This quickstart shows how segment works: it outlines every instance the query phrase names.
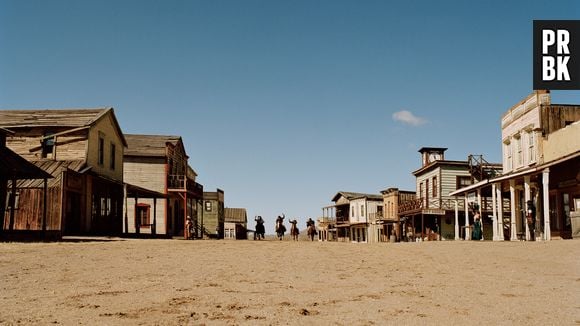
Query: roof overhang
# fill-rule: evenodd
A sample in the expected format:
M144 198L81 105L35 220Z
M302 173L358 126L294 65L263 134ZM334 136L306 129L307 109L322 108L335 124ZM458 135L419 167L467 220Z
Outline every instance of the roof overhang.
M136 198L165 198L168 196L165 194L152 190L148 189L135 185L127 183L123 184L125 185L127 193L127 197Z
M556 160L551 161L547 163L533 167L528 168L491 179L486 179L479 182L475 184L462 188L450 193L449 196L454 196L462 194L485 187L486 185L499 182L540 172L545 169L563 162L574 159L580 156L580 150Z

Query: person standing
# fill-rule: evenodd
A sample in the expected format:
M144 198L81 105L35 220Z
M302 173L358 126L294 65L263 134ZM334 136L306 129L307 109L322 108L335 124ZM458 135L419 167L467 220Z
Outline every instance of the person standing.
M476 211L474 217L474 227L472 233L472 240L481 240L482 238L482 232L480 215L479 211Z

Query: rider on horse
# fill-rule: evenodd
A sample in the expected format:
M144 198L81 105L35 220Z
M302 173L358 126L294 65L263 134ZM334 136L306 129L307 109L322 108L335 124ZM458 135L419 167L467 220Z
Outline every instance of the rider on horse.
M312 219L313 218L309 218L306 223L307 225L308 234L312 241L314 240L314 236L317 234L315 223Z
M277 234L279 239L282 240L283 237L286 230L286 228L284 225L283 221L285 217L285 216L283 213L282 216L278 216L276 220L276 230L275 230Z
M255 216L256 226L255 236L254 238L260 239L260 238L264 239L265 232L264 221L262 217L261 216L257 216L256 218Z

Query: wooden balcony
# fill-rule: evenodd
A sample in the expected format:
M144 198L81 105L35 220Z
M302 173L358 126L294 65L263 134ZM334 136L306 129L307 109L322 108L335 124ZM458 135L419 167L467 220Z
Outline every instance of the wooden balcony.
M437 215L443 213L442 211L455 210L455 202L457 201L458 210L465 211L465 200L461 198L456 199L452 198L416 198L418 199L409 200L399 204L398 211L398 215L411 215L420 213L427 214L433 214ZM491 212L493 209L491 198L482 197L482 205L481 212ZM504 211L509 210L509 204L506 208L504 197Z
M200 184L188 178L184 175L168 175L167 183L168 187L168 192L186 192L193 195L198 198L202 198L203 194L203 186Z

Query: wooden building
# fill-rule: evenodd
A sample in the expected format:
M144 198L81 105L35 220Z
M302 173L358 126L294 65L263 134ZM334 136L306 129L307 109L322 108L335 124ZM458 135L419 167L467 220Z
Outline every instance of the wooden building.
M247 239L247 213L245 208L228 208L226 207L224 212L225 216L224 221L224 239L232 240L236 240Z
M53 176L18 155L6 147L6 136L14 133L4 128L0 128L0 239L17 240L15 239L56 238L60 238L60 232L52 232L48 231L48 185L47 180ZM23 206L22 209L30 208L34 207L38 208L36 214L26 214L30 218L25 222L29 227L25 230L15 230L16 212L20 207L20 193L17 187L17 183L25 179L42 179L42 191L37 192L42 196L36 199L36 205ZM5 230L5 218L7 216L7 227Z
M366 243L371 242L379 242L382 229L380 225L378 217L382 215L382 196L380 195L339 191L332 199L334 205L323 208L323 217L318 219L318 231L323 233L318 237L322 241L329 240L329 236L338 241L362 242Z
M203 187L196 182L196 173L188 164L188 159L181 136L125 134L128 146L125 152L124 161L124 179L130 190L135 186L143 189L135 192L136 196L126 196L124 233L157 236L184 236L187 216L191 218L194 228L193 237L201 237L200 219L199 215L203 191Z
M336 227L336 207L333 205L329 206L322 207L322 216L317 219L316 223L319 241L338 241L337 233L338 231Z
M224 200L224 190L218 189L214 192L203 192L203 204L202 227L204 231L203 235L211 238L220 239L224 238L225 215Z
M511 108L501 117L503 165L503 175L484 179L475 185L458 190L454 194L466 197L478 195L487 189L492 196L494 221L493 240L549 240L553 238L571 238L573 226L571 213L580 209L580 105L570 105L552 104L549 91L535 91ZM535 212L535 232L531 233L525 218L530 204Z
M470 201L459 201L451 193L456 190L482 180L485 176L499 174L502 165L486 163L481 156L470 155L467 161L446 160L444 156L446 148L430 147L424 147L419 150L421 154L422 167L412 173L416 178L416 199L406 201L399 203L398 215L402 225L402 236L406 241L420 239L434 240L441 239L458 239L462 229L464 234L469 232L469 227L460 228L459 219L465 219L471 226L473 215L469 209ZM492 224L491 217L491 199L488 205L485 197L481 206L484 229ZM484 236L491 237L491 231L484 231Z
M48 181L47 196L47 230L64 235L86 234L115 235L121 234L122 227L123 177L123 154L126 143L112 108L47 110L0 110L0 127L8 128L14 133L6 137L6 146L54 177ZM39 228L38 219L40 215L39 200L43 196L42 181L26 179L18 182L17 187L19 202L14 218L14 230L35 230Z
M404 202L408 201L412 201L416 199L416 193L412 191L399 190L398 188L389 188L382 191L381 192L383 199L383 213L379 220L383 228L381 242L392 241L400 241L402 233L399 214L398 213L399 206ZM394 238L390 237L394 235Z

